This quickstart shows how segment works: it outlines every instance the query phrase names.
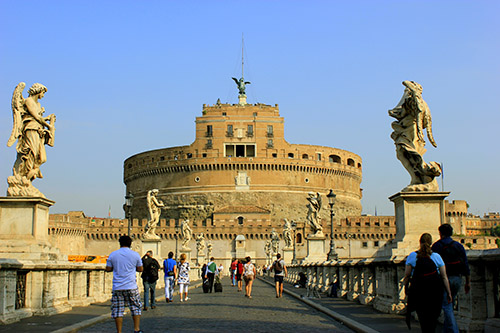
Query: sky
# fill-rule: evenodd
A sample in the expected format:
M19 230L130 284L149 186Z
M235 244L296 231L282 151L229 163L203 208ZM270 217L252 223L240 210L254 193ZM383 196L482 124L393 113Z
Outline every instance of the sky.
M249 103L278 104L285 121L285 138L289 143L320 145L344 149L360 155L363 161L363 214L394 215L394 205L387 199L409 184L410 177L396 157L394 143L390 137L392 120L386 112L398 103L404 91L402 80L413 80L423 85L423 97L431 111L437 149L428 144L424 160L444 163L444 178L437 181L450 193L448 200L465 200L470 204L469 212L478 215L500 211L500 156L498 127L500 123L498 88L500 84L500 1L358 1L295 0L254 1L94 1L0 1L0 179L0 195L4 195L16 156L15 147L5 146L12 129L11 99L14 88L21 80L29 86L38 81L49 88L41 102L48 113L57 116L55 146L47 148L48 161L40 168L45 178L35 180L33 185L57 203L50 209L53 214L82 209L87 216L107 217L109 209L112 217L124 218L122 206L124 202L123 163L126 158L143 151L191 144L195 138L195 118L201 114L203 104L215 104L219 97L223 103L237 103L237 88L231 77L241 77L242 34L244 38L245 75Z

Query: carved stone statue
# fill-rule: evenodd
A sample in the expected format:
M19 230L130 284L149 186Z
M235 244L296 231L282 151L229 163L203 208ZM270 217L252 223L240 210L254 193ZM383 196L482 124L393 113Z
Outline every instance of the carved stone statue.
M234 80L237 85L239 92L240 95L246 95L245 90L246 89L245 85L247 84L251 84L251 82L245 82L243 77L239 79L239 80L233 77L232 79Z
M322 201L320 193L313 194L315 193L310 192L307 199L309 203L307 204L308 212L306 218L310 225L312 229L313 235L322 235L322 227L320 223L320 218L319 214L322 207Z
M397 157L411 176L411 181L409 185L402 190L402 192L419 191L439 191L439 186L435 178L441 174L441 166L436 162L431 162L427 163L423 160L423 156L426 151L423 130L426 129L429 141L434 147L438 147L433 137L431 114L426 102L422 99L422 86L416 82L410 81L404 81L402 84L406 87L402 99L395 108L389 111L389 115L397 120L392 123L393 132L390 137L395 141Z
M264 250L266 254L266 258L271 258L271 250L272 248L271 241L267 240L269 241L266 241L265 245Z
M285 248L288 249L293 247L292 228L292 226L290 222L285 218L284 221L283 234L283 238L285 242Z
M192 237L192 230L189 225L189 220L184 220L182 223L181 227L182 247L182 248L186 249L190 248L188 246L188 244Z
M205 240L204 235L203 233L199 233L196 237L196 246L198 254L202 253L205 249L206 245L205 244Z
M41 106L39 100L44 97L47 88L39 83L34 83L28 91L28 96L25 100L22 95L26 83L22 82L17 85L14 91L12 100L13 122L13 126L11 135L7 143L8 147L12 146L17 139L17 146L16 144L17 158L13 167L13 175L7 178L8 185L7 196L18 196L45 197L41 192L32 185L32 181L37 178L43 178L40 167L47 160L46 156L45 145L54 146L55 126L56 118L54 114L44 117L45 108Z
M155 234L155 230L160 218L161 212L161 207L165 207L162 201L157 199L157 195L160 191L158 189L148 190L147 197L147 202L149 214L149 219L146 228L146 230L143 236L146 239L159 239L160 237Z
M207 256L209 259L212 255L213 246L211 242L209 242L207 246Z
M277 232L273 229L271 235L271 245L273 253L274 254L278 253L279 247L279 236Z

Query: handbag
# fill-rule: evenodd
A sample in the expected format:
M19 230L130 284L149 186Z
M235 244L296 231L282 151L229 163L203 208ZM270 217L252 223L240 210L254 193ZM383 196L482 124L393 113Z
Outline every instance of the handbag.
M168 273L167 271L167 276L170 276L168 277L173 276L175 275L174 271L169 271Z

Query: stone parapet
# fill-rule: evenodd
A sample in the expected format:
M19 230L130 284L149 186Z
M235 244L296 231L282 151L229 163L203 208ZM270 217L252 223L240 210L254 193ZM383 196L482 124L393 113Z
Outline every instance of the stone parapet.
M403 314L406 310L406 297L403 286L403 280L405 272L405 260L403 259L376 258L344 260L331 262L311 263L287 266L288 272L287 282L294 283L299 279L299 271L306 274L308 287L321 291L329 291L335 282L337 296L369 305L384 313L396 313ZM458 294L458 306L455 313L460 331L473 332L496 332L500 327L500 320L497 315L500 311L500 297L498 293L500 286L499 278L500 272L500 249L478 251L472 250L467 252L468 261L471 269L471 291L466 295L462 287Z

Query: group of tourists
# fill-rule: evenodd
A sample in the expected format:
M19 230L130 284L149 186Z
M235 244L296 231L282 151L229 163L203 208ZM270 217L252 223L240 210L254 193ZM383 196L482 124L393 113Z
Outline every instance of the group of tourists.
M404 282L405 292L408 296L407 307L407 323L410 329L410 318L413 311L417 313L422 332L435 332L439 315L443 309L444 315L443 332L459 332L457 324L454 317L453 306L464 275L465 279L464 289L467 294L470 289L470 271L464 247L452 239L453 229L450 224L442 224L439 228L440 239L432 245L432 236L428 233L422 234L420 238L420 247L418 251L413 252L407 257Z

